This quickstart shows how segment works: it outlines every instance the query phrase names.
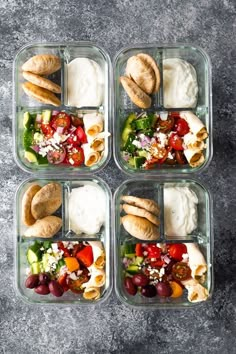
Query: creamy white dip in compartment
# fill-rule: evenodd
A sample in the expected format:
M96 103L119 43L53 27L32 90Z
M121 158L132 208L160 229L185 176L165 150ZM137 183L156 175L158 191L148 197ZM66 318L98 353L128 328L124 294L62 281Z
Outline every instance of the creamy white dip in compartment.
M163 69L164 107L167 108L192 108L196 106L197 102L198 94L198 90L197 75L194 67L188 62L178 58L171 58L163 60Z
M104 90L104 78L102 70L98 63L93 60L86 58L76 58L70 62L67 66L67 91L68 105L78 107L97 107L101 105L103 100Z
M84 233L89 235L93 235L99 232L101 228L105 221L106 207L106 197L105 193L100 186L96 185L89 185L89 184L77 188L73 188L70 194L69 199L69 217L70 229L76 233L76 234L80 234Z
M181 236L185 237L198 227L197 226L198 217L197 210L198 198L194 191L187 187L179 187L176 186L172 187L164 187L164 220L165 234L170 237L175 236Z

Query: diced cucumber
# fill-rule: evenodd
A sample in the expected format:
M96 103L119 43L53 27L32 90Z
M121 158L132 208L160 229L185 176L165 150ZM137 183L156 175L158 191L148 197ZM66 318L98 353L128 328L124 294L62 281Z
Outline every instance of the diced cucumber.
M63 258L59 260L57 266L56 271L59 271L61 267L65 265L65 262Z
M144 150L141 150L137 151L137 152L140 157L145 157L146 159L148 155L148 151Z
M35 132L33 136L33 140L35 143L39 143L43 141L44 139L44 135L38 132Z
M33 264L32 263L41 261L42 257L42 251L39 249L42 247L42 243L36 241L33 245L28 248L26 256L27 256L27 261L28 259L29 264Z
M130 264L126 269L126 273L127 271L128 273L133 275L138 273L139 271L139 266L134 264Z
M38 162L37 158L37 154L32 150L33 151L25 151L25 154L24 155L27 160L31 163L36 163Z
M31 273L34 274L39 274L41 271L41 262L34 262L33 264L32 262L30 269L31 269Z
M23 124L24 128L29 130L33 128L34 126L34 116L29 113L30 112L25 112L23 116Z
M43 271L47 271L49 265L48 264L49 259L50 255L48 253L44 253L42 259L42 265Z
M141 156L135 156L134 159L134 166L135 168L139 168L145 163L146 159L145 157Z
M44 240L43 245L42 247L46 250L50 248L51 248L52 242L53 241L45 241Z
M135 246L136 245L132 244L125 243L124 246L124 252L125 256L127 254L135 254Z
M135 260L134 264L137 265L141 265L144 259L144 257L138 257L138 255L135 259Z
M48 165L48 160L46 156L43 157L42 155L38 154L37 155L37 161L39 165Z
M42 113L42 120L43 124L48 124L50 121L52 112L50 111L52 110L43 110Z
M23 139L23 146L25 150L27 150L33 145L34 135L33 131L29 130L25 130L24 132Z
M125 121L123 128L121 137L122 141L122 145L125 145L126 142L130 133L132 133L133 129L131 125L132 122L136 119L136 115L135 113L131 113L127 118Z
M131 258L131 259L135 257L135 253L129 253L131 254L125 253L125 257L130 258Z

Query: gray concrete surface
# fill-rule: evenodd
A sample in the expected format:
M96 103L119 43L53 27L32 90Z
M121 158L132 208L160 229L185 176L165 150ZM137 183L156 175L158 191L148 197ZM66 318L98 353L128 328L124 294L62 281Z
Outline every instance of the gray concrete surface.
M96 1L56 0L46 1L2 0L0 6L0 187L1 212L0 219L1 235L0 258L0 353L16 353L20 354L37 353L79 353L84 354L97 353L132 353L136 354L157 353L234 353L236 348L235 305L235 265L236 261L235 230L235 212L233 208L236 190L235 169L236 142L235 125L236 98L235 91L236 38L235 5L234 0L164 1L152 0L148 1L134 0L115 1L101 0ZM12 64L15 53L23 45L33 41L92 40L104 47L112 57L123 46L141 42L191 42L204 48L211 58L213 70L214 140L214 156L210 167L198 177L209 186L214 196L214 220L215 242L214 262L215 272L215 289L212 301L198 308L174 311L160 311L148 312L131 310L117 301L114 294L107 304L100 308L82 309L78 307L34 307L26 305L16 296L13 286L13 197L18 184L28 176L15 165L12 152ZM113 191L127 177L119 171L112 159L106 169L98 175L108 182Z

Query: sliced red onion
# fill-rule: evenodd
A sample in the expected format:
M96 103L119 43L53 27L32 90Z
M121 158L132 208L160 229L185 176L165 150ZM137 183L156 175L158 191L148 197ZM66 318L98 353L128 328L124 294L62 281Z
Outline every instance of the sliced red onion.
M58 134L62 134L64 130L64 127L59 127L61 126L57 127L56 131L57 131Z
M41 123L42 121L42 115L41 114L37 114L36 117L36 121L37 123Z
M32 145L31 148L33 150L37 153L39 153L39 149L40 149L39 145Z
M151 138L149 136L145 136L145 141L149 144L151 142Z
M144 139L142 142L141 140L141 146L142 148L146 147L147 143Z
M168 264L172 261L171 260L166 254L164 257L163 255L163 261L167 264Z
M57 110L53 110L52 112L52 116L54 116L58 114L60 112Z

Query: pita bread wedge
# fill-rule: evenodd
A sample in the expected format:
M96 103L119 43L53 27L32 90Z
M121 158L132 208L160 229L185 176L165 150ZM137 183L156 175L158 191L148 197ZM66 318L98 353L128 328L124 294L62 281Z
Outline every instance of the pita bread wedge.
M133 56L128 59L126 69L126 73L145 93L150 94L152 93L155 85L156 77L155 79L155 74L152 68L149 63L138 56Z
M38 86L46 89L55 93L60 94L61 92L61 87L58 85L52 82L52 81L38 75L30 72L24 71L23 73L23 77L28 81Z
M150 66L152 69L155 75L155 83L154 87L152 91L152 93L157 93L160 87L161 78L160 76L160 72L156 62L150 55L144 53L140 53L136 55L142 59L145 64Z
M31 207L31 212L34 218L37 219L41 219L46 216L48 216L52 214L61 206L62 200L62 189L60 184L58 183L53 183L55 182L47 184L38 191L35 195L32 200Z
M22 69L23 71L27 71L40 75L49 75L55 72L60 69L61 65L61 61L59 57L51 54L43 54L39 55L36 55L32 57L27 61L23 64Z
M142 240L157 240L160 236L157 226L153 224L148 220L144 218L138 216L132 215L125 215L125 216L121 218L122 223L126 231L132 236Z
M25 93L29 96L37 100L46 104L50 104L55 106L59 106L61 105L61 101L60 100L55 94L48 90L44 88L38 86L30 82L26 82L22 84L22 87Z
M52 237L61 229L62 225L62 219L56 216L48 216L44 218L39 220L38 220L31 226L25 231L24 236L29 237L35 237L50 238Z
M26 226L30 226L34 224L36 221L31 212L31 203L34 196L41 188L39 185L34 184L30 186L25 192L22 199L22 221Z
M123 210L128 214L139 216L145 218L154 224L158 226L160 223L160 222L156 215L155 215L144 209L134 206L127 204L123 204Z
M157 216L159 215L159 207L155 201L151 199L141 198L133 196L127 195L121 197L121 200L128 204L134 205L134 206L145 209L151 213Z
M122 76L121 78L120 76L120 81L124 89L130 98L132 102L141 108L149 108L151 105L151 99L136 83L129 78L127 77Z

